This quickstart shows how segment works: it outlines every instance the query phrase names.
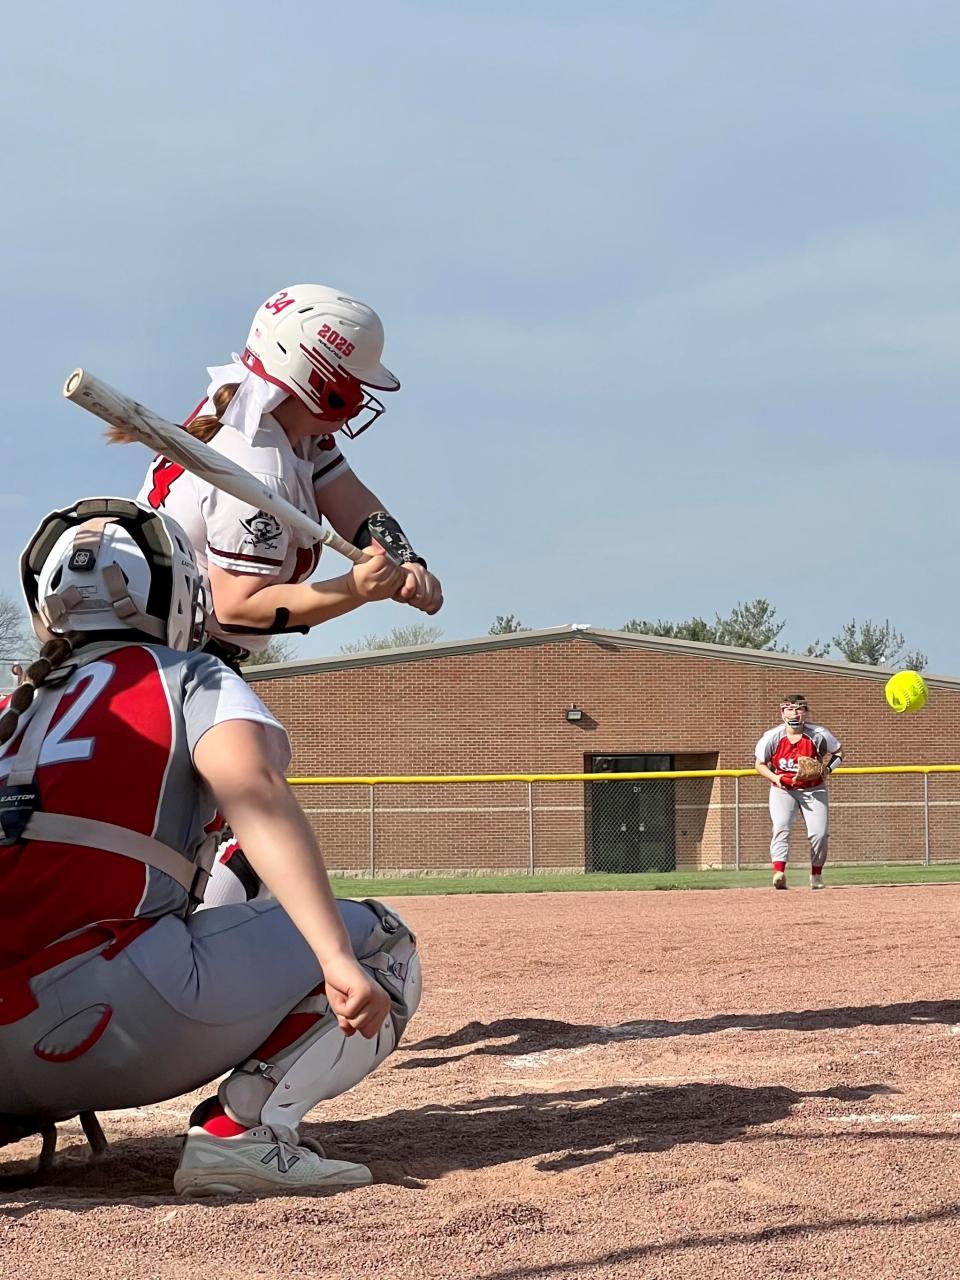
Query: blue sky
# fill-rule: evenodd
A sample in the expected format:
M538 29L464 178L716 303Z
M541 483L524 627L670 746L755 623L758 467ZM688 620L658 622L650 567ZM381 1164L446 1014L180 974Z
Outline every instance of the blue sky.
M397 515L445 583L444 638L483 635L496 614L512 612L533 627L726 612L738 601L764 595L777 606L795 646L836 633L848 618L890 619L941 673L960 674L960 610L954 589L960 387L960 198L956 61L960 7L931 0L804 0L459 3L255 4L37 3L7 16L0 93L7 129L2 354L7 403L0 591L16 592L15 555L44 512L83 494L136 492L148 455L101 445L96 422L59 398L63 378L78 363L172 418L189 412L205 387L205 370L242 344L254 308L279 287L306 279L347 288L379 309L387 329L385 360L404 383L381 424L345 450L357 472ZM301 640L303 657L422 618L399 605L372 605Z

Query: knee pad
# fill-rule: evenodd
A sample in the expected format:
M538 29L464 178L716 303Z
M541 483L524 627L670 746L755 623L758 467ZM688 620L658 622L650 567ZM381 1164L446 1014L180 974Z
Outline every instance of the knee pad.
M368 1039L358 1034L345 1037L320 987L292 1010L288 1018L314 1018L309 1028L289 1044L269 1054L270 1062L253 1056L220 1085L219 1100L231 1118L250 1127L260 1124L296 1127L310 1109L322 1101L333 1098L355 1086L394 1050L419 1004L422 986L421 966L414 936L400 916L379 902L367 900L363 903L372 913L371 931L356 955L361 964L368 969L390 997L391 1009L376 1037Z
M399 1041L409 1021L419 1006L422 989L422 977L421 964L415 937L404 920L397 913L376 900L368 899L362 903L376 916L376 924L358 956L359 962L372 971L377 981L387 992L391 999L391 1015L396 1031L396 1040Z

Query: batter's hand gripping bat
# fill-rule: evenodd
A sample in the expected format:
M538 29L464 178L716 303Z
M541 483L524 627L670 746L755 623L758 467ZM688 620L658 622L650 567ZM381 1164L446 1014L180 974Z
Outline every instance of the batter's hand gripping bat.
M85 370L77 368L66 381L63 391L65 397L110 424L122 428L138 441L216 487L247 503L275 516L288 526L298 528L358 564L367 558L364 552L302 512L291 503L271 490L246 470L179 426L157 415L142 405L112 388Z

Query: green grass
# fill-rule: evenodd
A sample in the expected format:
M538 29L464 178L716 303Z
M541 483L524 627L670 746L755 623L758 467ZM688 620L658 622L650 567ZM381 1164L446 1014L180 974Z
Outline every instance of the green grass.
M463 894L707 889L770 887L770 872L764 868L740 871L694 871L624 875L600 874L551 874L389 878L333 877L332 882L336 895L344 897ZM960 864L943 864L927 867L912 865L878 865L834 868L828 864L825 877L829 886L919 884L960 881ZM789 884L804 888L808 885L809 866L798 863L788 870Z

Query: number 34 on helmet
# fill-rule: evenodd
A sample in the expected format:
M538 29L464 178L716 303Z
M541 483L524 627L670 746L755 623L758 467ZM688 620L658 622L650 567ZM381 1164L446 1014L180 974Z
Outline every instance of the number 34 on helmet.
M260 307L254 318L242 358L245 366L258 376L298 398L319 420L339 423L349 439L363 433L384 411L384 404L366 390L397 391L401 383L381 362L384 339L383 323L372 308L337 289L315 284L300 284L281 290Z

